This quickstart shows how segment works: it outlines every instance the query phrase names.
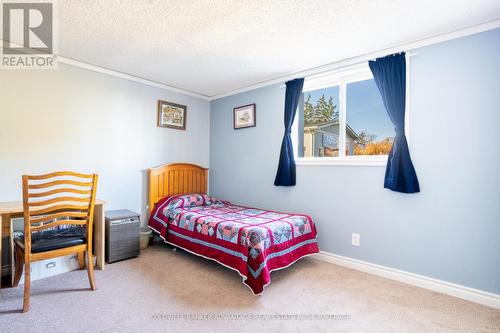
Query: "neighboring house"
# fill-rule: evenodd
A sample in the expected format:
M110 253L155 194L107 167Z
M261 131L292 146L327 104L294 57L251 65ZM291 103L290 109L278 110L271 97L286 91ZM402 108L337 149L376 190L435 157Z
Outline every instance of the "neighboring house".
M316 123L304 123L304 140L303 144L304 150L304 157L338 156L339 152L339 124L337 120L331 121ZM355 141L360 139L359 137L349 125L347 125L346 140L346 155L353 155Z

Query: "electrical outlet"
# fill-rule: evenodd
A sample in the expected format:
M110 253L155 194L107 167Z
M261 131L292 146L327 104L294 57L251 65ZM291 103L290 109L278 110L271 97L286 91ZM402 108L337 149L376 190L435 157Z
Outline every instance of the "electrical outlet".
M360 246L360 235L356 233L352 233L352 245L355 246Z

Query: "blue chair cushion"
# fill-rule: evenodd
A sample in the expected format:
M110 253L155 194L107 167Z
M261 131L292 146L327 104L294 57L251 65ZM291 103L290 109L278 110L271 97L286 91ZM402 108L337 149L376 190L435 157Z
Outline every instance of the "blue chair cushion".
M82 244L86 244L86 231L85 227L71 227L69 228L51 230L45 230L31 233L31 253L38 253ZM24 236L14 238L15 244L24 250Z

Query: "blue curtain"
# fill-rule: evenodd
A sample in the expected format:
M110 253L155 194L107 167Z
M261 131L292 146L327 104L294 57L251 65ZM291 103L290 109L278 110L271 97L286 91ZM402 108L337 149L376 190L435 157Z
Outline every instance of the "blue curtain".
M407 141L404 130L406 83L406 65L405 52L399 54L391 55L382 58L378 58L374 61L369 61L369 66L373 75L377 86L381 94L385 107L392 122L395 127L396 134L392 148L389 154L385 177L384 187L398 192L407 193L414 193L420 191L419 184L410 156Z
M304 80L303 77L286 82L285 104L284 115L284 122L285 130L281 148L279 163L274 185L279 186L295 186L296 182L296 170L292 143L291 138L291 131L297 108L302 92Z

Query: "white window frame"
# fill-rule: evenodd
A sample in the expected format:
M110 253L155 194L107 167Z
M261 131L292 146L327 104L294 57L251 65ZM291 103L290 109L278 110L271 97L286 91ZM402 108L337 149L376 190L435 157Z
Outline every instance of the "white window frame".
M299 126L298 121L298 112L295 118L292 129L292 142L294 149L295 160L297 165L328 165L351 166L386 166L388 155L345 156L346 136L346 84L365 80L374 79L368 65L367 61L365 63L338 70L309 77L305 79L303 91L304 92L335 86L339 86L339 124L340 128L339 143L339 157L298 157L298 130ZM405 132L409 145L409 62L407 57L406 88Z

